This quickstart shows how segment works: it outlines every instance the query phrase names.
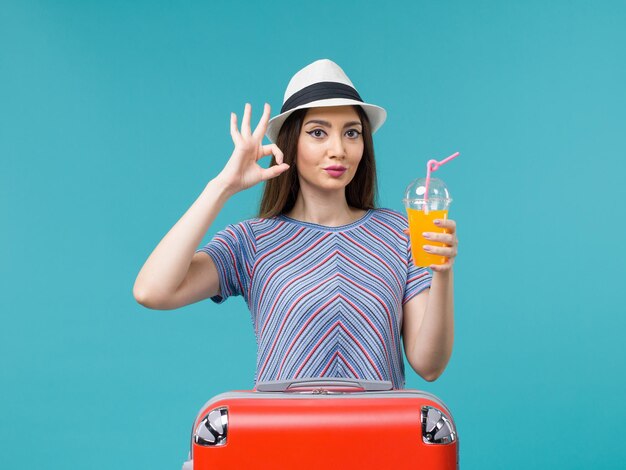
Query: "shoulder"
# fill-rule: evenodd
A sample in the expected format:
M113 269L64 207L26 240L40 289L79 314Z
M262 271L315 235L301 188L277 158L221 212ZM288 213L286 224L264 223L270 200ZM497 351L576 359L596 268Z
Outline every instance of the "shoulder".
M265 237L267 235L278 232L277 227L279 227L281 221L274 218L267 219L257 218L252 218L238 222L229 224L221 230L217 232L209 243L210 246L231 250L231 255L234 253L240 253L248 259L253 259L256 255L260 246L262 246L265 239L269 239L274 237Z
M378 208L373 210L372 219L377 222L385 224L396 230L403 231L408 225L408 220L406 215L402 213L392 209L386 208Z
M403 214L392 209L384 208L378 208L373 210L367 222L367 227L373 233L385 240L392 243L396 248L404 250L408 242L408 236L403 232L408 226L407 217Z
M269 233L274 232L281 227L284 223L280 218L276 217L270 218L251 218L228 226L227 228L237 232L238 236L246 238L255 241Z

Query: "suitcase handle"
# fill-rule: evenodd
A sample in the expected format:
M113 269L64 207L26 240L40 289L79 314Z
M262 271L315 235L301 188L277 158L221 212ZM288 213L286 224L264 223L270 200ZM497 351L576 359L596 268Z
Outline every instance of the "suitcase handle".
M393 387L391 381L376 381L356 379L329 378L321 377L319 378L305 378L274 381L258 382L256 386L256 391L267 392L310 392L314 394L320 394L349 392L376 391L383 391L392 390Z

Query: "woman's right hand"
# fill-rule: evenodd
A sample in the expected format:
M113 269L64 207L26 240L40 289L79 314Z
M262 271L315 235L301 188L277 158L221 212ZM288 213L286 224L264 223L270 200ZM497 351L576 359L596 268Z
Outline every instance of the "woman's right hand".
M218 177L233 194L253 186L258 183L276 177L289 169L289 165L283 162L283 152L274 144L263 145L262 143L270 116L270 105L265 103L263 115L253 133L250 126L251 114L251 105L246 102L240 132L237 126L237 117L236 113L231 113L231 120L230 129L235 148L228 162ZM274 154L277 164L266 169L260 166L258 162L262 157Z

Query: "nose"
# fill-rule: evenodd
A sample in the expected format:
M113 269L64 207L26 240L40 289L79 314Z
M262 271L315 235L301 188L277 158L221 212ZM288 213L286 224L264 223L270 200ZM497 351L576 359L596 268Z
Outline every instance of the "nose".
M342 136L333 135L328 141L328 148L329 156L332 158L344 159L346 156L345 146L343 141Z

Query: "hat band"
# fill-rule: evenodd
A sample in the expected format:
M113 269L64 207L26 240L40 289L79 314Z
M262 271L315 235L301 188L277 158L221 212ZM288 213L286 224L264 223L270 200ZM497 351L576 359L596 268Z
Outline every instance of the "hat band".
M324 99L341 98L352 99L363 103L363 101L357 91L352 86L337 82L318 82L304 88L293 94L283 105L281 109L281 113L285 112L308 103Z

